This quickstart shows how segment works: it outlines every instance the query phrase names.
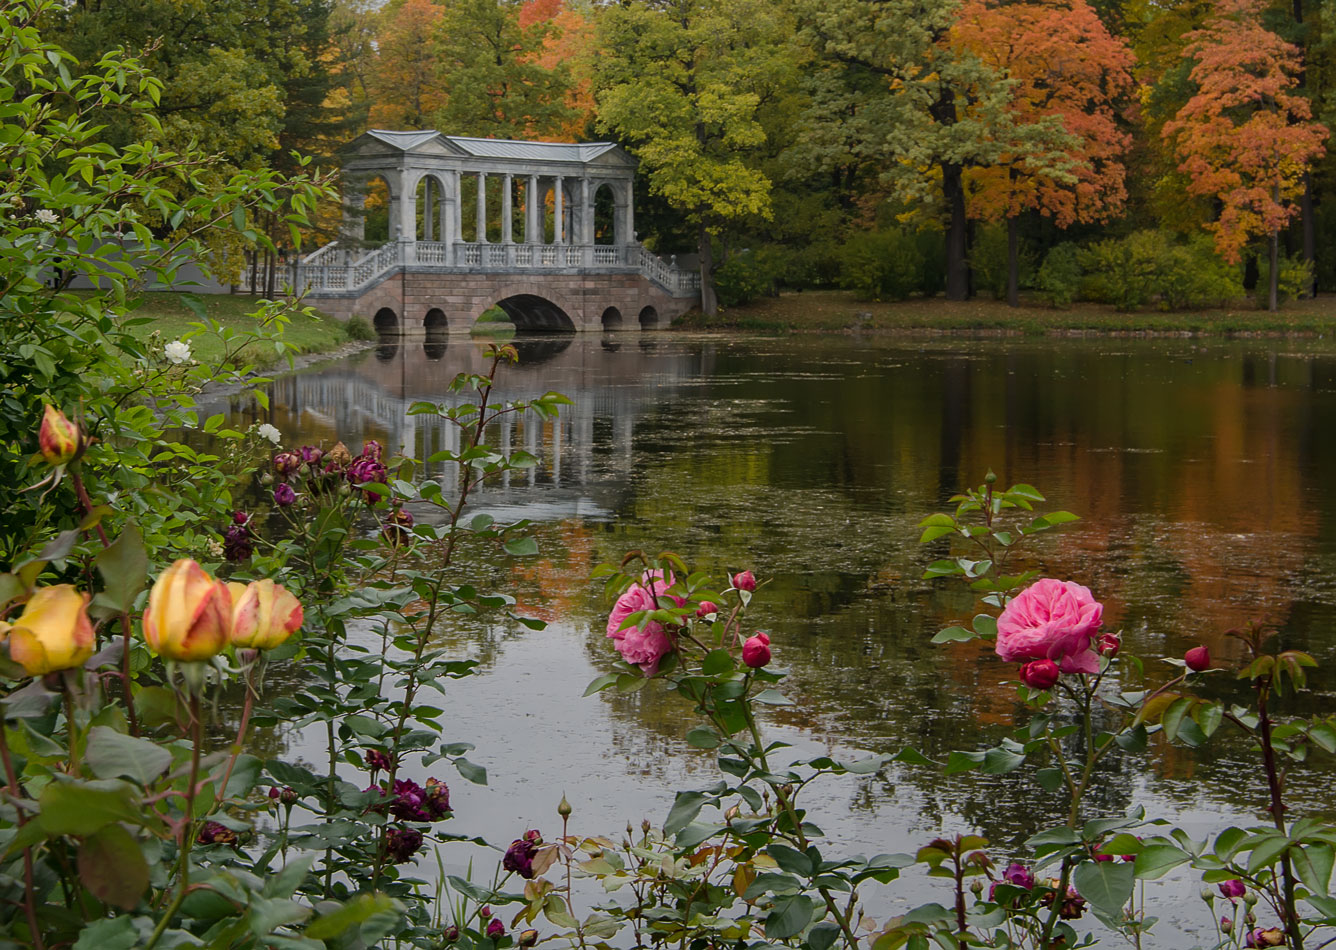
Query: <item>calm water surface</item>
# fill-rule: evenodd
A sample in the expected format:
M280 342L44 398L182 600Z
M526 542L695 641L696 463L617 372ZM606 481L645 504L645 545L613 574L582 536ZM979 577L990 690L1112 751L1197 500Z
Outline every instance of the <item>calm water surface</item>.
M1330 668L1336 666L1336 348L1323 341L1002 340L946 342L867 337L733 338L658 335L521 340L522 363L500 377L507 398L560 390L576 402L558 423L512 425L489 434L499 444L529 448L543 460L534 473L480 493L478 509L536 521L541 557L478 566L550 625L543 633L500 624L450 631L456 649L481 661L482 674L450 685L446 699L453 739L473 741L492 778L485 790L453 780L459 828L505 843L526 827L556 829L555 806L563 791L575 807L574 829L594 833L664 817L674 790L713 783L713 758L685 747L689 709L655 684L635 695L580 698L587 681L612 667L600 587L587 579L592 568L631 549L672 550L718 574L748 567L768 583L753 607L754 624L769 631L795 706L771 711L768 726L800 754L917 748L934 758L987 745L1014 722L1013 669L973 646L937 647L927 642L938 628L976 612L971 595L949 582L923 582L922 568L943 549L917 545L916 522L992 468L1003 482L1027 481L1085 520L1034 552L1047 574L1086 583L1106 605L1106 627L1124 630L1125 649L1145 657L1176 656L1201 641L1226 665L1239 653L1223 631L1253 617L1278 625L1284 645L1309 649L1322 663L1310 708L1332 711ZM394 343L272 384L272 417L290 444L380 439L394 451L420 458L453 443L448 427L405 412L415 400L438 400L455 372L483 369L482 343L453 340ZM846 851L909 851L938 834L978 828L1000 849L1013 848L1058 811L1024 770L1008 776L942 778L932 770L900 766L863 781L832 780L810 800L821 825ZM1093 807L1117 815L1135 801L1199 834L1263 817L1264 788L1246 748L1223 732L1201 753L1158 749L1110 769ZM1336 813L1330 772L1305 765L1290 778L1293 797L1315 811ZM1186 901L1169 915L1164 947L1208 917ZM930 893L912 885L881 900L885 909ZM255 406L231 401L234 422L257 419Z

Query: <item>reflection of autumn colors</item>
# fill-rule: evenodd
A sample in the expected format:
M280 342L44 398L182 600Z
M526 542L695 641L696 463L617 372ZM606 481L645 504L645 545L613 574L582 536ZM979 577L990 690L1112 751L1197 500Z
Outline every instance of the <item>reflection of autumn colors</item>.
M1238 656L1223 631L1253 616L1276 623L1286 644L1311 650L1326 666L1336 661L1336 543L1328 541L1336 507L1326 486L1336 483L1336 360L1326 344L1233 343L1203 347L1194 341L911 341L880 339L728 340L663 336L606 349L598 339L577 338L501 375L506 398L562 390L577 401L558 424L514 425L508 436L540 457L534 473L479 492L479 504L506 520L532 516L538 523L539 557L508 560L491 548L475 553L486 588L512 592L527 613L553 621L553 630L534 633L501 622L462 622L441 640L488 667L504 645L568 634L595 668L611 669L615 658L603 634L607 606L589 572L633 549L672 550L715 576L751 568L762 582L749 623L771 636L775 664L791 671L784 689L798 704L765 711L770 721L823 745L893 751L910 744L935 758L995 742L1016 720L1015 665L1000 662L983 643L932 646L933 632L978 613L976 597L959 583L920 580L926 562L945 553L945 541L919 546L917 521L992 468L1003 482L1029 481L1084 521L1035 545L1032 556L1046 574L1086 584L1105 605L1105 628L1124 633L1124 651L1147 658L1147 677L1157 681L1173 672L1158 660L1202 641L1225 666ZM406 451L437 450L441 436L405 412L413 399L439 399L455 371L482 369L477 346L453 340L438 361L410 341L390 355L278 382L271 391L278 427L302 440L375 436ZM1166 806L1238 808L1257 784L1245 749L1223 729L1219 741L1199 753L1153 748L1147 757L1120 759L1101 784L1099 808L1116 813L1135 796ZM969 819L997 840L1011 840L1039 820L1045 803L1024 774L942 780L931 770L904 768L863 792L884 803L911 797L925 822ZM610 758L631 774L660 775L670 766L711 774L710 757L685 748L689 707L652 683L639 693L585 700L616 723ZM1322 801L1326 772L1302 771L1290 780ZM1238 695L1233 679L1221 674L1204 686L1215 695Z

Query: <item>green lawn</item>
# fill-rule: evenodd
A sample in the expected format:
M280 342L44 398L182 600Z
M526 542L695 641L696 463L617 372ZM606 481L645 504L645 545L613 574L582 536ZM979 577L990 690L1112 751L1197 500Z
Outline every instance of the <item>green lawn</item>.
M132 327L132 333L141 340L147 340L155 330L160 332L159 341L164 344L196 331L190 324L199 322L200 317L181 300L182 295L174 292L147 292L131 300L130 318L151 317L153 322ZM294 312L283 336L285 342L295 347L297 353L314 353L333 350L349 340L343 323L317 311L315 319ZM246 295L202 294L197 296L209 318L239 333L258 326L252 315L258 308L259 297ZM203 362L216 362L223 354L223 344L215 334L196 334L190 341L193 356ZM270 344L262 344L243 349L237 362L268 365L279 361Z
M1014 309L990 298L951 303L941 297L894 302L863 301L844 291L809 291L759 299L745 306L730 308L709 319L696 310L677 321L674 327L697 330L725 329L799 331L840 331L854 329L897 331L998 331L1037 335L1070 332L1142 333L1146 332L1226 334L1255 333L1336 333L1336 295L1321 295L1315 299L1292 302L1273 314L1242 302L1239 306L1201 311L1120 313L1108 306L1080 303L1069 309L1056 309L1030 302Z

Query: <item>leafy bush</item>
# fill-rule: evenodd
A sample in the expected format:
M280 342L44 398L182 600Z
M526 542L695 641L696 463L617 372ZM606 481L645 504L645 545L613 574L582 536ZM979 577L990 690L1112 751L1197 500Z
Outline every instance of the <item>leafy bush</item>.
M1082 292L1092 300L1114 304L1119 310L1133 311L1157 301L1161 309L1181 309L1220 304L1242 293L1239 270L1218 257L1209 239L1203 235L1179 244L1166 232L1142 230L1120 239L1107 239L1079 252L1078 261L1085 273Z
M1066 308L1076 300L1080 290L1082 277L1078 246L1070 242L1065 242L1050 249L1036 275L1035 284L1043 300L1052 306Z
M931 298L944 291L946 282L945 251L945 233L940 230L921 230L914 233L915 241L921 263L918 290L926 297Z
M732 255L715 273L716 292L719 304L724 307L738 306L748 303L761 296L774 295L778 262L775 255L768 248L755 251L748 250Z
M977 229L969 255L976 289L988 291L994 299L1001 300L1006 298L1008 275L1008 240L1005 226L988 225ZM1021 287L1032 285L1035 268L1035 255L1025 242L1021 242L1018 254L1018 280Z
M851 238L842 249L840 285L855 292L861 299L876 300L904 300L921 286L924 261L914 235L898 230L885 230L858 234Z
M1300 298L1307 292L1313 278L1313 266L1303 258L1302 254L1280 256L1277 286L1277 301L1278 305ZM1254 293L1258 304L1265 307L1269 302L1270 263L1268 254L1262 252L1258 257L1259 278Z
M345 331L349 339L355 341L374 341L378 339L378 335L370 322L364 317L359 314L352 314L345 325Z

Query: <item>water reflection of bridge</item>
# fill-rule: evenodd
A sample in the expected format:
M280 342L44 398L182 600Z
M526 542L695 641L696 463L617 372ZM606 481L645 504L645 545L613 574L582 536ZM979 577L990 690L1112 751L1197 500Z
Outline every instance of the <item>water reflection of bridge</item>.
M481 500L490 505L523 505L526 517L543 518L610 510L622 486L631 474L633 437L638 420L660 408L686 382L712 373L713 347L641 338L613 351L588 338L562 337L557 345L543 346L541 337L521 341L521 363L499 370L496 400L528 400L554 390L572 399L555 420L542 420L531 414L509 414L489 426L485 441L506 453L521 448L538 458L538 465L521 472L505 473L483 490ZM365 438L379 438L391 453L424 460L439 452L460 450L460 426L435 414L410 414L410 408L422 401L452 406L467 401L466 395L445 392L450 382L459 372L484 373L488 367L483 344L452 344L444 357L432 356L427 346L405 340L321 370L282 377L270 386L271 419L291 440L329 444L341 439L355 450ZM457 463L429 463L422 474L438 481L448 493L458 483ZM233 406L233 413L255 411L249 407Z

